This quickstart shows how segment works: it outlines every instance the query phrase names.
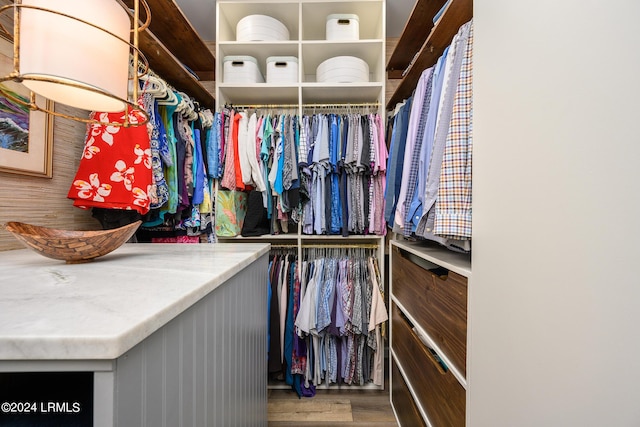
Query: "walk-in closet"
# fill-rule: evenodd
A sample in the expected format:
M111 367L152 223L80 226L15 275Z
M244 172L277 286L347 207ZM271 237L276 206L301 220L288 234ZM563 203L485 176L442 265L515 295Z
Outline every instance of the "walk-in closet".
M640 177L640 147L634 126L639 96L638 2L518 2L503 0L0 0L0 426L147 427L329 427L640 426L637 402L639 297L636 263L640 203L635 190Z

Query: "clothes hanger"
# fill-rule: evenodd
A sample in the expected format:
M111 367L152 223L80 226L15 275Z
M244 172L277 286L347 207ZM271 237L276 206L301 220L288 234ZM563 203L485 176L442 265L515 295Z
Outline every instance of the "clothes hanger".
M214 120L213 113L208 109L204 110L199 111L199 116L202 123L202 126L206 128L211 127L213 124L213 118Z
M196 111L193 99L191 99L188 95L184 94L184 98L186 101L187 105L186 110L186 114L184 114L187 118L189 121L193 121L197 119L198 115Z
M144 76L140 77L140 81L144 83L144 92L151 94L156 98L161 98L166 96L167 88L166 83L151 71Z
M188 108L188 106L187 102L188 96L182 92L178 91L174 92L179 99L176 109L176 112L178 112L184 115L184 111Z
M170 106L174 106L178 105L179 101L179 100L175 93L173 88L167 85L166 95L164 97L160 98L157 99L158 104L161 105Z

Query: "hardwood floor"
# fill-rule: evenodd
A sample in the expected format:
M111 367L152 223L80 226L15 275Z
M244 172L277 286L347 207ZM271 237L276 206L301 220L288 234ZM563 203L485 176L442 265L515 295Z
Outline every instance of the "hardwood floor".
M295 391L274 389L268 391L269 427L325 427L330 426L367 427L398 427L389 402L389 392L387 387L385 390L368 390L320 389L314 397L299 399ZM291 411L296 411L296 402L303 402L302 411L293 416L297 421L270 421L275 418L279 418L276 414L284 410ZM314 403L320 412L308 417L308 405ZM347 411L346 407L350 404L352 421L346 421L344 416ZM309 417L313 420L303 420Z

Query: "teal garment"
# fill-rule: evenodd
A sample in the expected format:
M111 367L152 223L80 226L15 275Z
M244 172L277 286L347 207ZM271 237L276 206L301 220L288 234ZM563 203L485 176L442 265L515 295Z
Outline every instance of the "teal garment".
M273 203L271 195L271 184L268 178L269 172L271 165L269 165L270 150L273 133L273 129L270 116L266 116L263 121L263 128L261 148L261 158L265 166L264 171L265 176L264 176L267 198L266 196L267 204L267 218L271 219L273 208Z
M164 168L165 160L168 156L165 130L161 118L159 117L157 100L149 94L145 94L145 107L149 116L149 121L151 132L150 137L152 170L155 187L156 201L151 203L151 209L159 209L167 203L169 196L169 190L164 173Z
M194 186L192 200L192 204L197 206L203 203L204 199L204 189L207 188L204 158L205 153L202 152L201 130L194 126L194 122L192 122L192 133L194 141L194 160L193 164Z
M285 120L283 115L279 119L277 127L278 129L276 147L278 161L277 165L276 178L274 182L274 189L276 193L280 195L284 192L283 177L284 162L285 158L284 152L285 140Z
M156 224L145 224L149 226L162 224L167 214L174 215L177 210L179 197L178 192L178 184L177 151L176 147L177 143L172 117L177 106L171 105L161 105L159 111L166 133L166 137L169 155L172 161L165 164L165 178L169 189L168 196L168 201L160 209L160 214Z

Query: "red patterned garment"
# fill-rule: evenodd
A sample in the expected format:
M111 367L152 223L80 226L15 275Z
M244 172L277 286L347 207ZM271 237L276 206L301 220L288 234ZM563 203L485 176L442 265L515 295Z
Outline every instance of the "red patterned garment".
M95 207L115 209L135 210L145 215L150 209L150 193L153 181L151 165L151 155L150 140L147 125L126 127L91 124L88 128L83 152L77 173L69 191L67 197L74 200L74 206L85 209ZM101 122L124 122L124 112L115 113L92 112L91 118L99 117ZM130 122L135 123L143 119L140 112L133 111L128 114Z

